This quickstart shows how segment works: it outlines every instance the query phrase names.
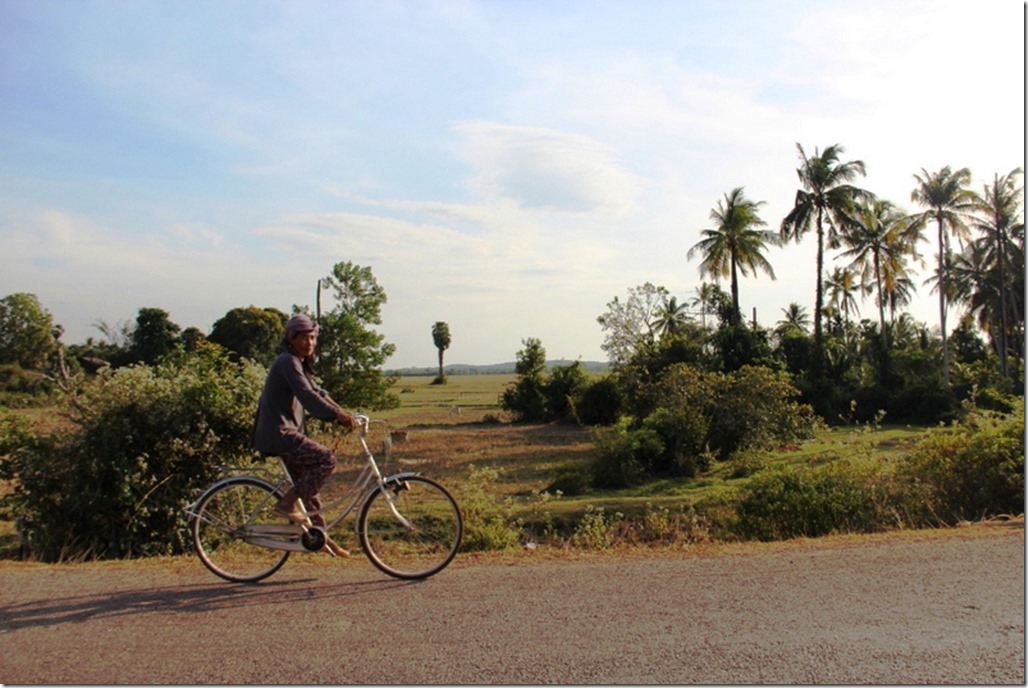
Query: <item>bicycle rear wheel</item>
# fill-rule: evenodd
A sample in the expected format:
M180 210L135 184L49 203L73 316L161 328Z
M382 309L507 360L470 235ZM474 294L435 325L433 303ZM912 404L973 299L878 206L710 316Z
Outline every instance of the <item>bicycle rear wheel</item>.
M381 487L375 489L364 502L358 520L358 537L364 552L373 565L388 575L404 579L419 579L428 577L440 571L450 563L458 551L463 536L463 520L457 503L443 487L431 479L420 476L393 477L386 483L385 488L397 511L410 525L405 525L393 512Z
M270 532L261 534L265 541L287 541L291 538L282 518L273 514L273 507L279 495L271 484L257 478L240 477L226 481L203 496L196 507L192 527L193 539L197 554L206 567L221 578L235 582L254 582L270 576L284 564L291 553L287 550L270 548L254 542L254 527L266 527Z

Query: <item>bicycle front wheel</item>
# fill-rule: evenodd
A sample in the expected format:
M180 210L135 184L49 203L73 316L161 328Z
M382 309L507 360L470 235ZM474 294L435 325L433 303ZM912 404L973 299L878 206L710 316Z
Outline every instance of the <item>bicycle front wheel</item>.
M224 482L202 497L196 508L192 526L194 544L199 558L208 569L220 577L232 582L255 582L267 577L277 571L289 557L290 551L258 544L258 537L265 542L285 541L289 539L287 523L273 513L273 508L278 496L274 487L264 481L250 477L241 477Z
M403 579L419 579L428 577L440 571L450 563L458 551L463 536L463 520L457 503L444 487L430 479L419 475L393 478L371 493L362 506L358 521L358 537L364 552L373 565L388 575Z

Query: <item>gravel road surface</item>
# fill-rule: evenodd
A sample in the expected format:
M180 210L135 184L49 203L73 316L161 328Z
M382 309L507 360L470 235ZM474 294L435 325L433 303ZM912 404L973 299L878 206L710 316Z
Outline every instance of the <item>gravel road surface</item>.
M1024 530L1020 524L760 545L723 546L676 553L572 556L537 552L483 557L460 556L450 568L425 582L411 583L387 579L360 556L342 562L320 555L292 558L280 572L260 585L229 584L216 579L193 558L55 566L0 563L0 683L94 684L153 683L313 684L624 683L673 684L844 683L1025 684Z

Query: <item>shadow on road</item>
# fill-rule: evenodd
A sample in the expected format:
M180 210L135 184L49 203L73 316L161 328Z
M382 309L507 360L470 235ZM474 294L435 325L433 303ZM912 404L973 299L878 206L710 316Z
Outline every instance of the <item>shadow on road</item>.
M6 632L35 627L45 627L158 612L197 613L236 608L268 607L312 599L343 598L395 590L415 584L420 581L384 580L328 584L316 579L308 578L293 581L249 584L210 583L74 595L0 606L0 627Z

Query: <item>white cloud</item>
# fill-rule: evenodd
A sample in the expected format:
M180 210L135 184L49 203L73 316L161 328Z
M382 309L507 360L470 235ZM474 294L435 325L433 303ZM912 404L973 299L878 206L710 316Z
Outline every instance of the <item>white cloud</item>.
M480 121L458 123L455 128L464 137L463 156L473 168L470 186L478 196L487 199L510 200L525 209L624 215L634 210L639 181L617 163L613 148L586 136L536 127L516 126Z

